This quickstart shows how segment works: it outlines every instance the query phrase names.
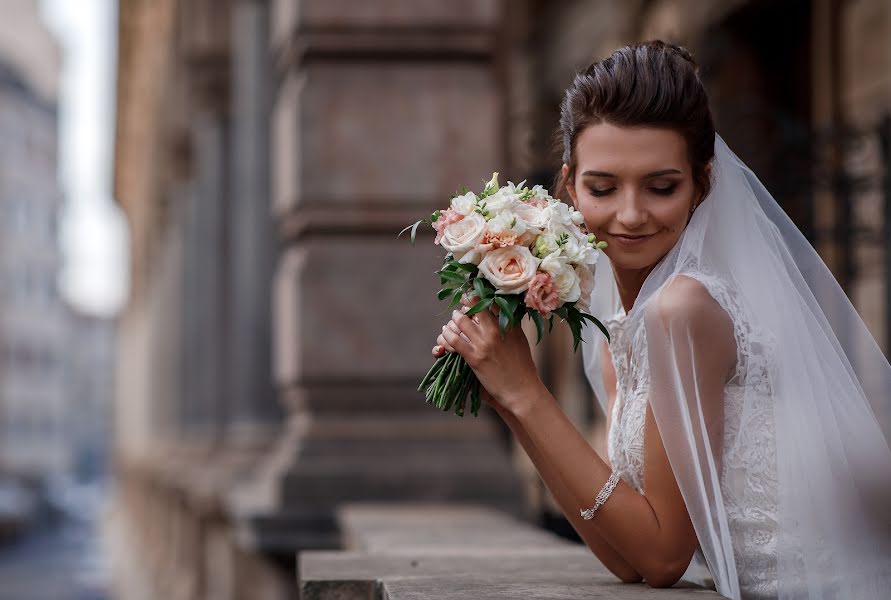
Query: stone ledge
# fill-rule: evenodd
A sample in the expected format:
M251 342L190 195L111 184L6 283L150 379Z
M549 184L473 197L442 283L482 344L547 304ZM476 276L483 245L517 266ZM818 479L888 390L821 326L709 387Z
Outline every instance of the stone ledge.
M347 600L351 599L410 600L432 597L446 599L491 598L539 598L562 599L601 598L657 598L665 600L721 597L713 591L683 582L669 589L654 589L644 584L623 584L604 567L586 547L570 542L487 507L475 505L441 504L344 504L336 513L346 549L342 551L312 551L299 553L298 564L300 597L304 600Z

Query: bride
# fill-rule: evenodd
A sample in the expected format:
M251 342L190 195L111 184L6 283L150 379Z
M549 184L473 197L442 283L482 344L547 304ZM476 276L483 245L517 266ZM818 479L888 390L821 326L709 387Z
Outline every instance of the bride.
M705 566L717 591L730 598L860 599L889 597L891 554L891 454L888 444L891 367L829 270L762 184L715 132L708 100L692 55L685 49L658 40L622 48L579 72L564 96L559 129L565 151L556 196L569 199L585 218L587 229L609 243L596 268L590 311L608 326L611 342L591 327L585 329L584 359L586 374L608 417L608 462L602 459L577 430L539 378L525 333L519 327L500 337L495 317L487 310L471 317L457 310L440 335L432 353L460 352L486 389L484 397L514 433L575 530L601 562L622 581L669 587L682 578L705 583L695 568Z

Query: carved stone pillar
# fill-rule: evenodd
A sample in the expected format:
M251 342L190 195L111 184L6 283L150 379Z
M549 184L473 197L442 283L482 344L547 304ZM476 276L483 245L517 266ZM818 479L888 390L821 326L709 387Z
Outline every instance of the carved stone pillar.
M338 545L332 513L340 502L356 500L405 501L414 500L477 501L519 514L524 510L521 485L489 409L462 419L427 405L416 387L433 360L429 352L448 313L435 297L438 281L433 274L443 253L422 233L415 247L395 236L404 226L440 207L462 185L480 187L494 169L507 172L504 129L506 96L498 53L503 4L496 0L431 3L392 1L369 5L358 0L274 1L271 43L279 84L273 99L272 125L273 209L281 249L273 290L273 357L278 394L289 415L277 452L260 478L265 485L236 496L239 509L255 516L251 532L256 542L283 550Z

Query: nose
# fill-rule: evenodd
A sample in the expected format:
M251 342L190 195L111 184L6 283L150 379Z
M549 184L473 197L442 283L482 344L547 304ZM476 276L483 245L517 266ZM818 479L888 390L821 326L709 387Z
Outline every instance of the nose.
M624 194L616 215L617 221L629 231L633 231L646 223L648 218L648 213L643 201L640 196L636 191L632 190Z

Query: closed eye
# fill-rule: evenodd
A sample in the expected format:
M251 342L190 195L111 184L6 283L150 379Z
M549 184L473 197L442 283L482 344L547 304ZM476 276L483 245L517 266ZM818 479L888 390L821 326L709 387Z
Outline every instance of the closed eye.
M658 187L648 188L653 192L660 195L671 195L677 189L677 185L671 185L671 186L659 188ZM603 189L591 188L590 193L596 197L602 197L608 195L617 189L613 187L614 188Z

